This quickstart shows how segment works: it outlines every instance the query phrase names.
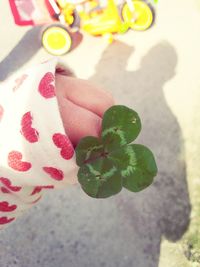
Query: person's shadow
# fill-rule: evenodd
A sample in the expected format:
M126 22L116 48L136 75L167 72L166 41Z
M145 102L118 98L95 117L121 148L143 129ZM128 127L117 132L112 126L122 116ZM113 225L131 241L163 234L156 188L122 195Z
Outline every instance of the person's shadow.
M135 71L126 71L126 63L134 49L120 42L115 42L106 49L96 67L96 72L90 80L103 85L111 90L120 104L124 104L136 110L140 115L143 126L140 137L135 141L148 146L155 155L159 172L153 184L145 190L139 193L132 193L125 189L117 195L107 199L94 199L89 197L77 186L73 186L64 191L55 191L46 195L46 199L36 206L9 228L2 233L0 243L0 266L7 266L5 255L16 255L18 262L17 266L31 266L88 267L158 267L159 261L161 240L163 236L172 241L180 239L188 227L190 214L190 205L186 177L186 168L184 156L184 146L180 126L167 104L163 92L164 84L174 77L177 60L177 56L173 47L168 43L160 43L149 50L142 60L139 69ZM27 246L31 241L31 245Z
M125 192L121 193L116 199L116 203L121 212L124 217L124 225L122 228L125 233L121 246L126 247L127 251L132 250L131 255L127 252L132 258L132 264L130 259L130 266L137 267L158 267L161 237L164 236L168 239L174 241L180 239L188 227L190 214L190 204L187 185L186 174L186 168L184 156L184 146L180 127L177 120L167 105L163 91L163 85L176 75L175 70L177 62L177 56L173 46L166 42L159 43L148 51L141 61L139 69L135 71L126 71L126 66L128 58L133 53L133 48L117 41L107 48L97 66L95 74L91 80L104 86L110 89L120 104L125 104L137 111L141 118L143 127L140 136L135 142L147 145L153 152L156 158L159 171L154 183L148 189L136 194Z

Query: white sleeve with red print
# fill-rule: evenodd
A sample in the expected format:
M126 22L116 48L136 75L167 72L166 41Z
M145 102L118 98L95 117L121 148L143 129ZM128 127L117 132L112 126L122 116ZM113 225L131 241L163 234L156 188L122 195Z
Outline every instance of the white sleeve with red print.
M4 228L8 224L13 221L27 209L39 200L45 190L56 188L62 188L68 184L76 183L77 169L73 147L65 132L60 115L55 92L55 76L57 60L51 60L31 69L14 79L11 79L1 84L0 89L0 187L0 229Z

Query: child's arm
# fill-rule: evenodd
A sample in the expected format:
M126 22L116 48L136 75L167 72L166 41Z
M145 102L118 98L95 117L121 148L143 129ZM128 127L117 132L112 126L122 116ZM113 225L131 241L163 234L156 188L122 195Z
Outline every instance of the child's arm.
M42 192L48 189L61 188L69 184L76 183L77 167L75 161L74 147L82 137L89 135L98 136L101 130L101 118L105 110L113 104L113 99L109 94L95 87L88 82L71 77L65 76L70 73L67 69L64 71L57 66L57 62L53 60L42 64L25 72L16 79L7 81L0 86L0 113L1 117L0 126L0 229L16 219L22 212L30 207L38 201L42 197ZM56 67L58 70L56 75Z

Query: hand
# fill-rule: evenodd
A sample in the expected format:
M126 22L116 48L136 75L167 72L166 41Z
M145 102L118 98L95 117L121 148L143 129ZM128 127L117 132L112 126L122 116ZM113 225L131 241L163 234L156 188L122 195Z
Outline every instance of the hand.
M69 77L57 74L56 77L56 94L60 111L61 116L66 133L74 146L75 148L78 143L80 139L86 136L94 136L98 137L101 132L101 128L102 118L105 111L114 104L114 100L111 94L101 89L87 81L79 79L73 77Z

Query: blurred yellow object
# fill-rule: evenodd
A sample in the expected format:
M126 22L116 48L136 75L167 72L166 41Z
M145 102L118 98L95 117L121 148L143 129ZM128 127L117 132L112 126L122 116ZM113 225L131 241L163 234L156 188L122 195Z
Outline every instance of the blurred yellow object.
M104 40L105 39L107 43L111 44L113 42L114 38L112 33L106 33L104 34L103 35Z
M124 34L128 29L132 29L142 31L147 29L152 25L154 18L154 13L151 5L145 0L121 0L120 5L114 0L66 0L20 0L20 5L18 4L19 0L9 0L10 5L14 18L16 24L21 26L26 25L46 25L42 32L42 43L46 50L52 54L59 55L69 52L73 40L77 39L72 37L75 32L82 30L94 36L103 36L110 43L112 42L114 34ZM33 13L38 15L33 17ZM153 0L152 1L157 2L157 0ZM31 7L32 12L29 11Z
M48 35L48 42L43 43L46 49L53 53L53 47L55 47L55 55L61 51L69 51L67 45L71 44L69 40L67 28L71 29L75 27L95 36L102 36L108 43L112 43L114 37L112 35L116 33L121 34L125 33L129 29L140 30L146 30L152 25L154 16L151 7L145 2L141 0L127 0L120 6L117 5L115 0L107 0L106 6L102 7L98 0L58 0L52 3L54 6L56 2L57 14L62 26L60 30L54 28L48 31L45 36ZM59 46L64 48L59 50ZM64 39L65 38L66 46L64 44ZM57 38L54 42L53 38ZM64 38L65 33L67 33ZM65 26L65 30L63 28Z
M72 44L72 40L70 35L68 31L64 28L60 27L60 25L56 25L48 27L47 27L43 34L42 39L42 43L45 49L51 54L58 56L62 55L66 53L70 50Z
M82 1L64 0L56 0L60 8L62 13L64 14L65 20L68 25L72 25L75 20L75 16L79 16L80 25L79 25L81 29L93 35L104 35L107 33L122 33L126 32L130 28L137 30L144 30L148 29L151 25L153 21L153 14L152 10L149 5L145 2L140 0L126 0L120 9L115 0L108 0L105 7L100 7L99 1L95 0Z
M132 13L129 8L128 4L125 4L122 10L122 16L124 20L124 21L128 23L130 28L135 29L133 30L143 31L149 28L151 25L153 21L153 14L151 9L145 2L138 0L134 0L134 21L132 21L133 14Z
M85 31L93 35L103 35L109 33L116 33L120 32L120 28L122 23L123 23L120 17L117 6L114 0L109 0L106 7L102 9L96 10L97 9L92 10L87 14L83 14L81 18L81 28Z

